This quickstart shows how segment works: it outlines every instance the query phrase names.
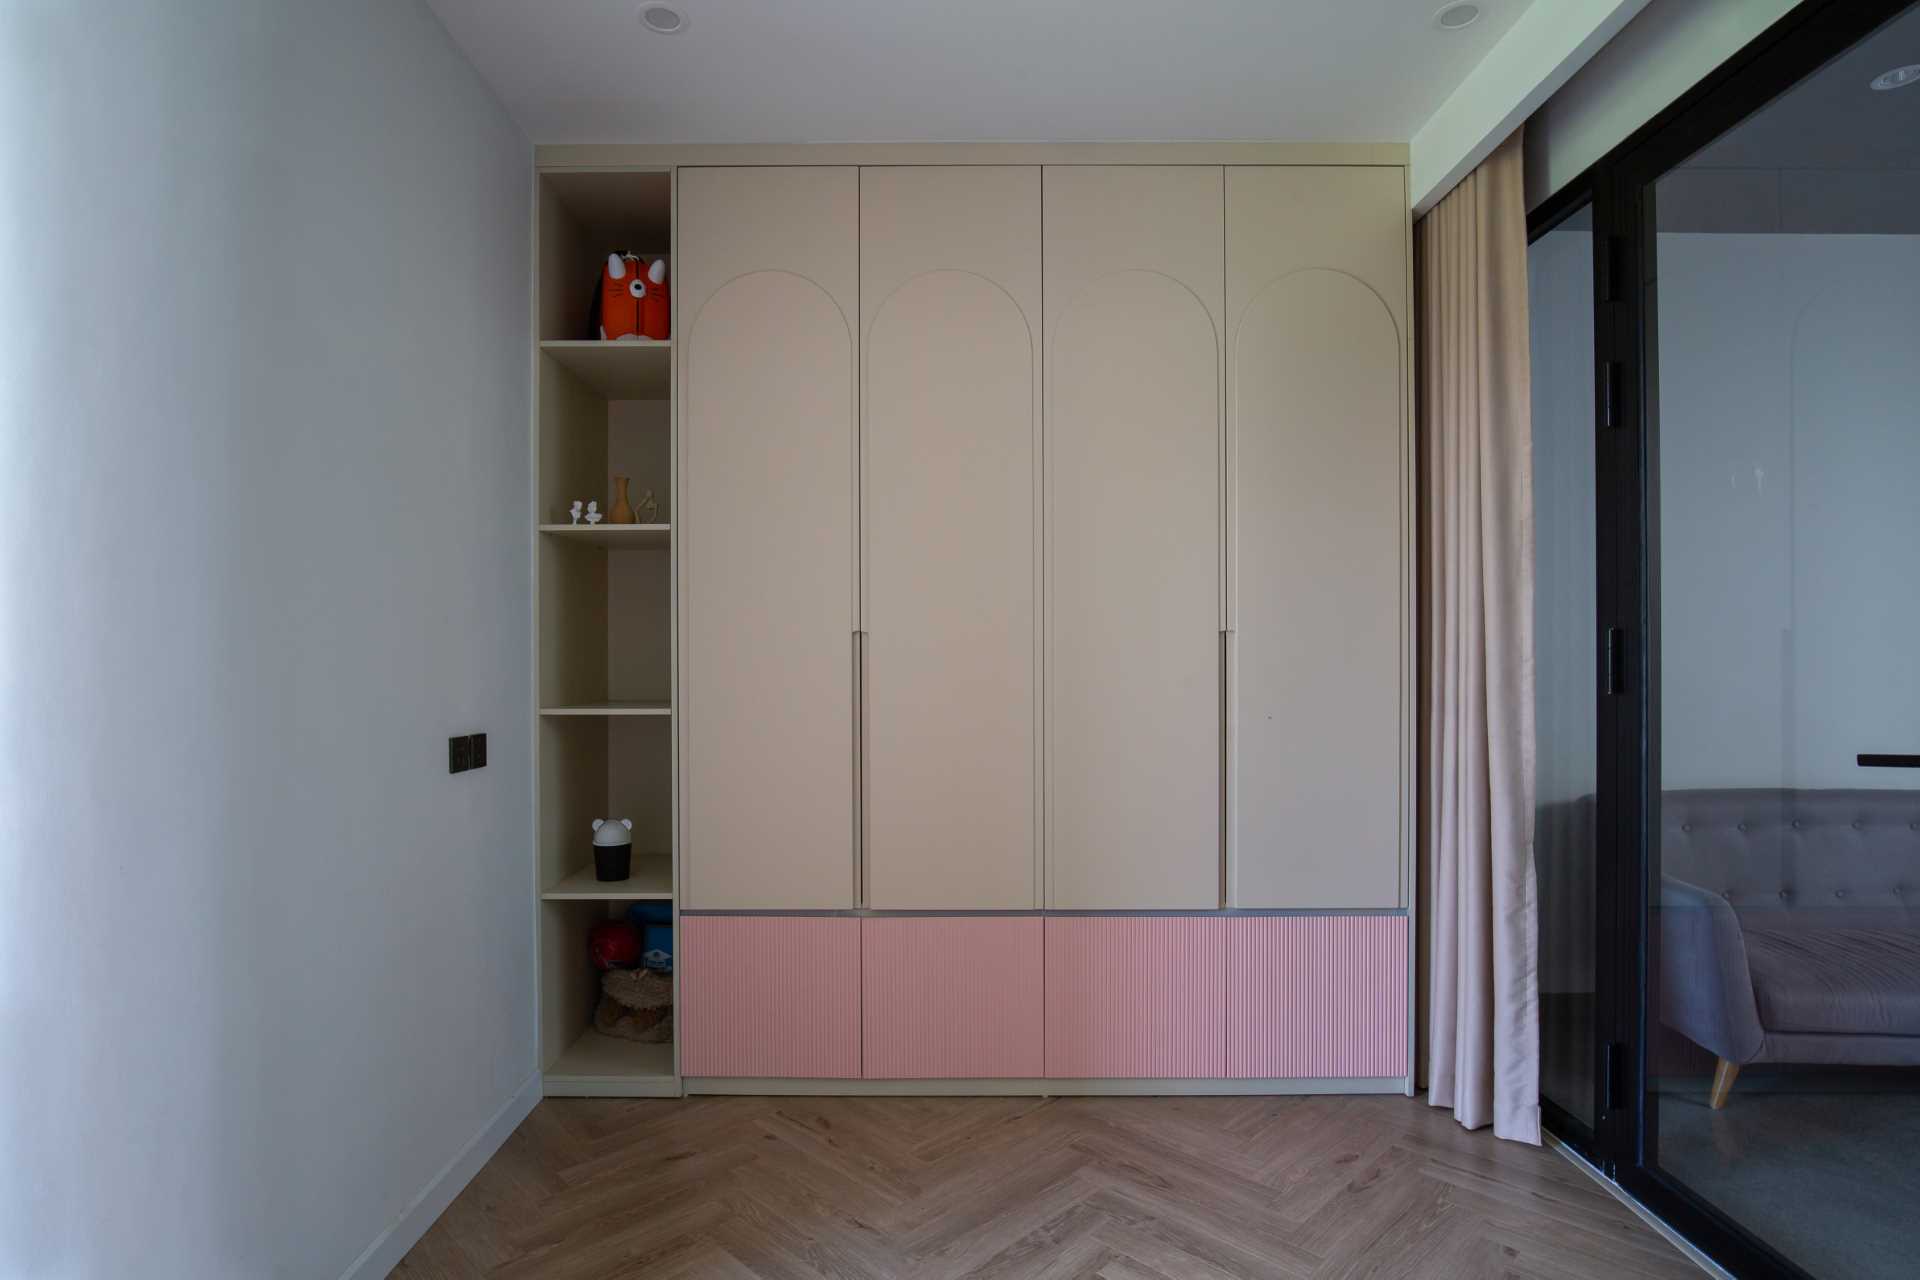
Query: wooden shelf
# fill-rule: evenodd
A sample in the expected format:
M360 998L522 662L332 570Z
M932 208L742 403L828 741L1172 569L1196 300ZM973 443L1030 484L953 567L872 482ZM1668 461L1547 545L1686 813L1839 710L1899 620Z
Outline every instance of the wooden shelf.
M632 859L632 873L628 881L604 882L597 880L592 865L570 875L541 894L544 900L602 900L606 901L667 900L672 899L672 865L670 855L635 852Z
M671 716L671 704L661 701L612 701L604 703L589 704L559 705L540 708L540 714L546 716Z
M674 1048L672 1044L646 1044L608 1036L590 1028L574 1041L544 1073L543 1083L546 1096L680 1096L680 1081L674 1073Z
M568 542L600 546L615 550L664 550L670 546L671 528L670 524L636 524L618 525L603 523L596 525L563 523L538 525L539 533L556 536Z
M672 358L672 340L635 339L610 341L590 340L542 340L539 349L574 374L603 398L610 400L664 400L670 397Z

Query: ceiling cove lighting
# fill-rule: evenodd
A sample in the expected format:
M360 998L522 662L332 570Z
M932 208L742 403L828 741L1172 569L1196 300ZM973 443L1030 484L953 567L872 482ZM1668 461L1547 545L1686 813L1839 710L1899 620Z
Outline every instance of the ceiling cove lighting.
M1871 81L1870 87L1877 91L1886 91L1904 87L1920 82L1920 64L1910 64L1885 72Z
M1438 28L1448 31L1457 31L1465 28L1477 20L1481 13L1480 6L1472 3L1456 3L1444 7L1435 15L1434 22Z
M686 17L678 10L666 4L651 3L643 6L640 11L640 19L649 30L661 34L677 34L685 30L687 23Z

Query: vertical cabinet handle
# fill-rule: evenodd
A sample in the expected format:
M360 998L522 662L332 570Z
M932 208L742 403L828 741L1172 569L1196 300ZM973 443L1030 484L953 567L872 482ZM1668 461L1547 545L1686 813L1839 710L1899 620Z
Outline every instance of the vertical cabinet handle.
M854 905L864 909L868 903L868 880L865 844L866 814L865 740L866 664L866 632L857 630L852 633L853 747L853 798Z
M1229 627L1221 631L1219 636L1220 760L1220 852L1218 904L1224 910L1232 905L1234 889L1235 855L1233 836L1232 806L1235 798L1232 785L1233 746L1232 693L1231 686L1233 630Z

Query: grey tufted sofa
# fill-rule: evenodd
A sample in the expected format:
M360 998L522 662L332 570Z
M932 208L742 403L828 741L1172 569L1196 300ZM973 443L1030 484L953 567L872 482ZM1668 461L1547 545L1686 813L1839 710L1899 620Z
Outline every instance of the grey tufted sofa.
M1665 792L1661 802L1662 880L1658 917L1659 1013L1663 1022L1719 1057L1711 1103L1722 1108L1740 1067L1753 1062L1920 1065L1920 790L1721 789Z

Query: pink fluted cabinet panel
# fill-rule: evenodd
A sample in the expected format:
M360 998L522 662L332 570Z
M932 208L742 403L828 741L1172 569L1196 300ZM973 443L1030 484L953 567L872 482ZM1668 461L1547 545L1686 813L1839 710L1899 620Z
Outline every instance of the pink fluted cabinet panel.
M681 916L679 946L679 1007L675 1014L684 1076L855 1078L861 1075L861 921L846 917Z
M1051 917L1046 920L1046 1075L1055 1078L1217 1078L1225 1074L1224 920L1217 917Z
M984 1078L1035 1078L1044 1075L1043 921L1036 917L875 917L863 919L864 1023L864 1074L871 1079Z
M1407 1014L1407 920L1401 916L1234 917L1226 923L1227 1075L1239 1078L1401 1077L1408 1073Z

